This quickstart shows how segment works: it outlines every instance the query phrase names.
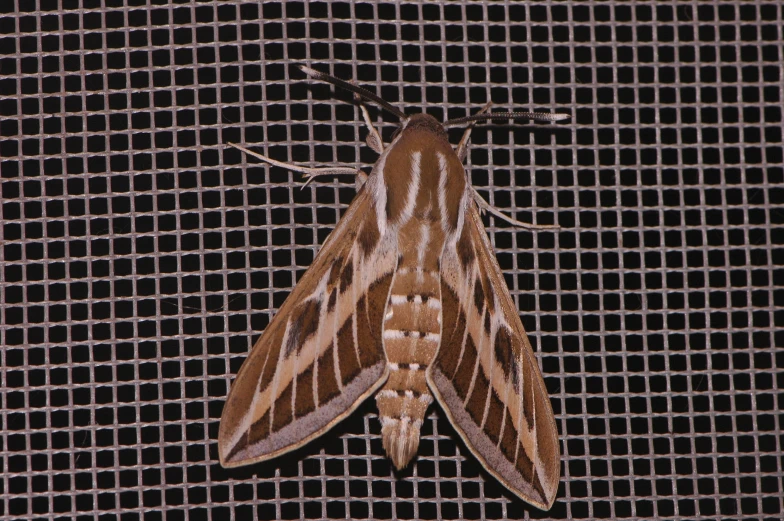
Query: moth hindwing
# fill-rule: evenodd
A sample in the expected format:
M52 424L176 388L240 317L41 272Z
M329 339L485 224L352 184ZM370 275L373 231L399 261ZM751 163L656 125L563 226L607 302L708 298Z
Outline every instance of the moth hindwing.
M401 118L399 132L386 147L360 104L370 133L367 143L381 155L368 176L348 168L311 169L283 163L243 149L266 162L312 176L353 172L366 181L311 265L255 345L232 386L221 417L218 445L221 465L231 467L263 461L296 449L328 430L375 393L385 450L398 470L406 466L417 452L421 426L428 407L435 397L465 444L486 469L520 498L541 509L550 509L557 491L560 469L560 453L554 416L535 357L488 240L477 206L478 199L461 164L472 123L477 120L522 117L551 121L562 119L561 115L534 113L484 113L441 124L425 113L407 116L369 91L302 66L308 76L349 89L359 97L376 103ZM445 127L460 123L468 126L456 152L448 142Z

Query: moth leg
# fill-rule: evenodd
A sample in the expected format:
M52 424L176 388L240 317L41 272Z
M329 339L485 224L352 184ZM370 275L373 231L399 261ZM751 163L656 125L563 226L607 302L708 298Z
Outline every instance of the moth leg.
M466 128L462 137L456 149L456 153L461 163L464 162L467 155L467 144L474 126L476 122L471 122ZM477 114L482 114L489 111L492 105L492 102L488 102Z
M540 230L553 229L559 229L559 225L546 225L527 223L514 219L501 212L484 200L474 187L471 187L474 199L479 208L481 213L489 212L493 215L501 219L506 221L515 226L526 229L536 229Z
M367 145L373 150L379 154L383 153L384 149L384 145L379 133L377 131L372 123L368 112L360 96L355 93L354 95L354 99L358 104L363 116L364 121L369 132L366 141ZM351 80L350 83L357 85L356 80Z
M367 174L358 169L346 167L336 167L314 168L307 167L275 160L241 146L230 142L229 144L245 153L271 165L281 167L305 175L306 179L303 188L313 181L315 177L323 176L346 175L352 175L356 176L360 187L363 185L367 178Z

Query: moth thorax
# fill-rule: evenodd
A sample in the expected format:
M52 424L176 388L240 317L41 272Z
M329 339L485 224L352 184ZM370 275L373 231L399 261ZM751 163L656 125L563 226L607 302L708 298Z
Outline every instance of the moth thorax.
M401 470L407 466L412 459L417 454L420 438L420 429L422 424L422 420L418 419L413 420L408 417L399 418L381 417L383 446L387 454L395 466L397 470Z

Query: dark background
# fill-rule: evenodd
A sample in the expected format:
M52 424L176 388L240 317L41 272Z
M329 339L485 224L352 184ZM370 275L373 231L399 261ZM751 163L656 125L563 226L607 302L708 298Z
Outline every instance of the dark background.
M366 519L520 519L778 519L783 514L782 408L784 323L782 107L784 44L781 2L471 2L266 4L210 1L15 1L0 4L0 240L0 466L0 517L7 519ZM360 83L409 112L426 110L438 118L464 116L491 99L499 109L558 111L572 116L560 125L487 125L476 128L468 161L473 182L492 204L522 220L560 224L561 230L530 233L486 218L498 258L538 354L561 433L563 475L554 508L546 515L514 498L469 455L435 405L425 425L418 460L398 475L383 454L373 400L326 435L294 453L263 464L227 471L218 466L216 441L223 400L245 356L354 195L352 178L323 179L302 190L298 174L260 165L225 145L238 141L280 160L370 168L375 159L351 96L308 81L291 64L301 62ZM370 110L389 142L395 118Z

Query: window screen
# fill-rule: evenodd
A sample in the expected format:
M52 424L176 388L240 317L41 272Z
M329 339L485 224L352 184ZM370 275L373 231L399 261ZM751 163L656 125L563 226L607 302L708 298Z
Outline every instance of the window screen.
M0 516L6 519L524 519L780 519L784 493L782 459L784 171L782 124L784 41L781 2L313 2L8 0L0 3L0 439ZM540 362L561 434L562 475L556 503L548 514L525 505L479 466L436 404L429 411L417 460L403 472L395 473L384 453L373 399L321 438L283 458L227 471L218 464L216 442L223 401L249 349L308 265L356 192L351 177L321 178L304 188L299 174L261 164L228 145L239 142L273 158L311 166L340 164L369 170L377 156L364 143L366 133L351 95L303 78L296 62L360 83L409 113L426 111L441 120L474 113L490 100L497 110L537 110L568 113L569 121L551 125L496 123L476 126L466 162L472 183L492 205L520 220L561 226L557 231L525 231L488 216L487 231ZM369 109L386 142L396 127L394 117Z

